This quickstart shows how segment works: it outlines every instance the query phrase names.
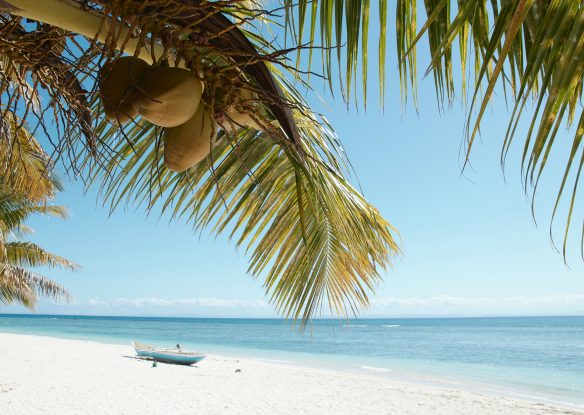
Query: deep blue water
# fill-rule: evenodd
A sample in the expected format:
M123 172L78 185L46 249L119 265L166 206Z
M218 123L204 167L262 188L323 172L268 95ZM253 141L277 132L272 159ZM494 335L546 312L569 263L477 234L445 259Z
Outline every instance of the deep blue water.
M584 317L537 317L362 319L352 321L349 325L333 320L317 320L302 334L288 322L275 319L154 318L148 317L107 317L28 315L0 315L0 332L33 334L125 344L131 339L162 345L180 344L185 348L236 356L323 366L354 371L365 371L389 377L497 392L504 392L521 397L567 403L584 408Z

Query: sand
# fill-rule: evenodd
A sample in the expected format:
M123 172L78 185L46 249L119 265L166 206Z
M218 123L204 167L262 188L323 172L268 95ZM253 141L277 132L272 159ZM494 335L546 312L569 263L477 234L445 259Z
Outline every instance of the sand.
M484 396L473 392L406 383L366 374L287 366L247 359L237 359L211 355L196 367L189 367L161 364L154 368L151 362L134 359L132 347L58 338L0 333L0 415L66 414L248 414L252 415L275 414L348 414L429 414L442 415L471 414L476 415L499 414L576 414L581 412L494 396Z

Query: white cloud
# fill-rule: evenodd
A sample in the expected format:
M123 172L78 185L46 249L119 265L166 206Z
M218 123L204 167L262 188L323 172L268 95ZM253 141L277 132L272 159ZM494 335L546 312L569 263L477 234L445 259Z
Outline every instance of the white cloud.
M92 306L105 307L120 307L141 308L146 307L169 308L237 308L256 309L269 307L264 300L249 300L229 299L207 298L179 299L170 299L151 297L149 298L117 298L111 301L105 301L95 298L89 299L88 304Z
M103 307L108 307L109 305L108 303L104 301L99 299L98 297L95 297L88 300L88 304L92 306Z
M444 295L423 298L417 297L389 297L371 300L371 307L362 315L385 316L406 314L417 315L478 315L501 314L515 315L528 314L579 314L584 312L584 294L570 294L572 295L523 296L514 296L497 298L479 297L460 297ZM85 304L96 312L121 315L130 314L187 315L256 316L276 316L273 307L263 300L224 299L220 298L179 298L175 299L152 297L103 299L95 297L88 300Z
M457 297L446 295L442 295L426 298L418 298L414 297L406 298L399 298L391 297L372 300L372 307L406 307L410 308L423 307L507 307L526 307L559 306L584 306L584 294L577 294L573 295L555 295L530 297L520 296L496 298Z

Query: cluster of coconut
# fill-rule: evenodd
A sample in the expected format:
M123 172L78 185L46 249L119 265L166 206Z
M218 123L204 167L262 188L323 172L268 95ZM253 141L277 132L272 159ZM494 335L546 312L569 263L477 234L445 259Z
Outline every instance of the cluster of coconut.
M122 125L138 116L152 123L164 128L163 138L164 146L164 162L169 169L178 172L184 171L201 161L209 154L211 139L215 136L217 127L209 110L206 105L201 105L202 82L194 73L186 69L161 66L153 67L139 58L127 56L116 59L102 69L100 76L99 89L106 117Z

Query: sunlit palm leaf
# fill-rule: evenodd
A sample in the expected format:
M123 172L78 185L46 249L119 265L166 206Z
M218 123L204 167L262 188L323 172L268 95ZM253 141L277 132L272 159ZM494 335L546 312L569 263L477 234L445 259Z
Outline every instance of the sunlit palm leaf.
M5 304L9 304L17 302L27 307L33 307L36 301L36 295L32 288L22 279L14 276L14 275L5 271L9 268L3 264L0 264L0 303Z
M22 196L9 193L0 189L0 235L8 235L10 232L17 231L23 223L30 215L38 213L63 218L67 218L67 210L64 206L44 205L38 205Z
M57 301L70 301L71 297L68 291L63 287L57 283L47 278L22 268L7 264L0 264L0 302L5 303L20 302L24 305L30 308L34 308L39 296L45 297Z
M35 202L42 202L54 196L56 191L62 190L61 184L54 174L52 164L49 157L34 138L30 134L18 118L8 111L2 111L0 118L0 188L8 188L12 191L20 194Z
M6 262L19 267L38 267L42 266L54 268L61 268L74 271L78 269L78 265L67 259L48 252L37 245L29 242L11 242L5 244L6 256Z
M361 86L365 104L368 90L368 48L371 0L324 0L320 1L302 0L297 1L287 0L281 0L285 7L287 26L297 43L323 47L323 73L329 80L331 88L338 83L333 80L338 75L345 97L348 101L355 90L358 75L361 74ZM384 89L385 77L386 22L388 4L387 0L378 0L378 23L380 27L378 50L380 89ZM332 50L336 50L338 68L332 64ZM383 93L379 97L383 104Z

